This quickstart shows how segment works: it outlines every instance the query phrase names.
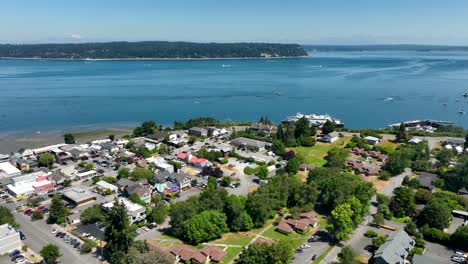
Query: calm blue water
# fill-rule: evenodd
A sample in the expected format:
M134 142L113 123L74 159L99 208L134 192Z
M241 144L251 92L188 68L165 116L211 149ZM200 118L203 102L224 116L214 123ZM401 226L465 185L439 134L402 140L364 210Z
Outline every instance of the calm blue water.
M468 101L460 95L468 91L468 53L432 52L330 52L326 53L312 53L310 58L271 60L218 60L196 61L94 61L0 60L0 132L31 131L73 127L86 125L131 124L151 119L161 124L172 124L174 120L184 120L192 117L210 116L226 120L256 120L264 114L276 121L296 112L317 113L327 113L342 119L348 127L383 127L390 123L412 119L428 118L449 120L468 128ZM467 110L467 115L456 114L459 109Z

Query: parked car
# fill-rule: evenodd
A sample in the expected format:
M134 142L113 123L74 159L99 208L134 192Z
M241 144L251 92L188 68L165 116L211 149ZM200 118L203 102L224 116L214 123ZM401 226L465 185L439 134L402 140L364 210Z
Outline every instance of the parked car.
M56 229L54 229L50 232L53 234L57 233L58 230Z
M29 208L25 210L24 213L25 215L29 215L32 214L32 210L33 209Z
M26 238L26 237L22 231L19 231L20 238L21 240L25 240Z
M311 259L313 261L315 261L317 257L317 256L318 255L314 254Z
M20 254L13 256L11 259L11 261L16 261L18 259L24 259L24 256L21 254Z
M11 252L11 254L10 252L8 256L11 257L15 256L20 254L20 251L19 250L15 250Z
M452 255L451 260L458 263L463 263L465 260L465 258L457 255L453 256Z

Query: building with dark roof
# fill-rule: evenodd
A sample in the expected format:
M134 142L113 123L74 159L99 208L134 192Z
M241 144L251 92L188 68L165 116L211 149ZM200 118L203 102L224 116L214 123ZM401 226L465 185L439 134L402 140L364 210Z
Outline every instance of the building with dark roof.
M420 187L428 190L433 191L435 188L435 184L434 186L435 181L438 177L438 175L436 174L426 172L422 172L418 179L420 183Z

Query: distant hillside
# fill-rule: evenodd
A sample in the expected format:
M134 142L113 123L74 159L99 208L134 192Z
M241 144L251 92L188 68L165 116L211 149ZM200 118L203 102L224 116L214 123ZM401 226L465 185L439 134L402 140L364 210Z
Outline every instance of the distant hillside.
M427 45L304 45L304 48L308 51L468 51L468 46L449 46Z
M34 44L20 45L4 44L0 45L0 57L7 58L37 58L60 59L130 59L153 58L164 58L168 59L187 58L199 59L204 58L251 58L274 57L298 57L307 55L303 47L297 44L246 43L202 43L180 42L148 41L142 42L118 42L96 43L66 44Z

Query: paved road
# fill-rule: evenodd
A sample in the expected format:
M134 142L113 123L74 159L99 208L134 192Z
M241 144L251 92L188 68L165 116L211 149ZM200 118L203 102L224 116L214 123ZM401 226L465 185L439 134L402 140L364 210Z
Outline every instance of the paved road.
M86 254L82 255L75 249L71 246L67 244L61 239L56 237L50 231L54 229L52 225L47 225L44 220L40 220L33 222L30 221L29 217L21 213L16 213L15 218L18 224L20 224L20 230L25 234L26 238L23 242L30 248L36 252L40 252L43 246L47 244L52 243L58 246L63 256L61 257L62 263L71 264L81 264L85 263L87 264L100 263L92 254Z
M363 221L356 229L353 233L348 241L344 242L344 245L350 245L354 248L359 246L353 244L359 243L359 239L363 238L363 235L368 228L367 224L371 221L371 216L367 216ZM403 181L404 177L411 174L411 170L407 169L405 172L397 176L391 178L389 184L377 192L388 196L392 196L394 189L401 186ZM343 247L337 246L320 262L323 263L332 263L336 262L337 257ZM377 208L371 204L370 210L371 214L376 212ZM376 201L376 196L374 195L370 201ZM321 250L320 255L322 251Z

